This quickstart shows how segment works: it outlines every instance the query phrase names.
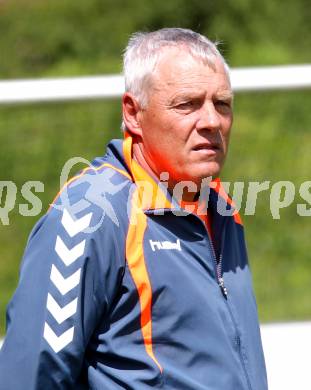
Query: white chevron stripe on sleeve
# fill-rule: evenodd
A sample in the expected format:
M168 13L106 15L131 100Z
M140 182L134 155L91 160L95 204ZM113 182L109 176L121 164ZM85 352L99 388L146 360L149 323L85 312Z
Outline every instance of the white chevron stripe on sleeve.
M63 241L60 236L57 236L55 247L55 250L58 255L64 263L67 267L68 266L78 259L84 253L85 245L86 240L84 240L79 243L71 249L68 249L68 248Z
M56 301L50 293L48 293L47 304L47 309L56 320L56 321L60 324L75 314L77 309L77 303L78 299L76 298L69 303L63 307L60 307Z
M80 267L75 273L70 276L66 278L65 279L54 264L52 264L50 279L61 293L63 295L64 295L70 291L78 285L80 281L81 269Z
M81 232L89 226L91 220L92 214L93 213L90 213L86 215L79 219L73 219L69 213L66 209L64 209L62 218L61 222L68 234L72 237Z
M57 353L63 349L65 347L73 340L74 332L74 327L69 328L69 329L59 336L58 337L46 322L45 323L44 332L43 336L55 353Z

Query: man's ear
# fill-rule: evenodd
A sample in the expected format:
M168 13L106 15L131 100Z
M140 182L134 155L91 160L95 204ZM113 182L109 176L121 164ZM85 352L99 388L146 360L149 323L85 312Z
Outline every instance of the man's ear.
M126 126L127 130L134 135L142 136L142 133L140 121L140 117L141 109L139 104L135 98L131 93L125 92L122 98L122 105L123 121Z

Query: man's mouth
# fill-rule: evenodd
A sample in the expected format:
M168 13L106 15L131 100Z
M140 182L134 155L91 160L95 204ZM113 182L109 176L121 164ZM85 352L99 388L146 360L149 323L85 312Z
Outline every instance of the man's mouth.
M213 143L202 143L197 145L192 149L195 151L203 151L216 152L221 150L219 144Z

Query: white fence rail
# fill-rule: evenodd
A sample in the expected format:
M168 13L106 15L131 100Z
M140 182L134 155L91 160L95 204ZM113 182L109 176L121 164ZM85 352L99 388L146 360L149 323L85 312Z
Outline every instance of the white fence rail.
M121 96L124 90L124 80L122 75L109 75L107 76L79 77L42 79L14 80L0 81L0 104L13 104L45 102L115 98ZM280 66L245 68L237 68L231 70L231 78L233 90L238 92L243 91L273 90L311 88L311 64L304 65Z
M296 389L303 390L311 389L311 372L310 368L311 356L311 322L302 322L300 323L266 324L261 326L261 330L267 368L269 386L269 390L292 390ZM0 349L2 342L0 339Z

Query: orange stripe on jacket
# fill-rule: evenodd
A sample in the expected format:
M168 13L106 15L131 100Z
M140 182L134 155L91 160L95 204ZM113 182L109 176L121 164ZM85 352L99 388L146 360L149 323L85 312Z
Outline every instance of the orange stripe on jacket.
M130 272L136 286L138 292L141 312L141 329L145 348L147 353L159 368L161 372L163 371L162 367L156 358L153 351L152 334L152 289L144 258L143 245L144 234L147 226L147 217L139 206L140 200L139 191L138 187L133 194L131 205L131 211L129 228L126 241L126 257Z
M126 172L120 169L115 167L112 165L108 163L103 163L103 164L96 168L92 167L88 167L84 169L83 170L80 174L73 177L66 182L61 189L57 194L50 205L48 211L52 208L54 203L56 202L60 195L66 187L68 187L71 183L75 181L81 177L86 173L92 170L93 171L97 171L101 169L101 168L108 167L118 172L132 181L132 179L130 175Z

